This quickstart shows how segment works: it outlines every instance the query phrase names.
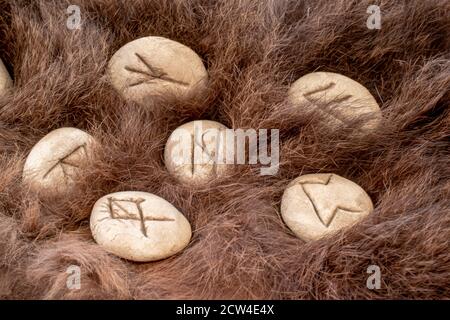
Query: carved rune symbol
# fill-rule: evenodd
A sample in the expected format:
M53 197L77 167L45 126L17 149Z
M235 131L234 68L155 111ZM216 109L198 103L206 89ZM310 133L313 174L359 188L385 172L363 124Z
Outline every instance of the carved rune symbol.
M313 194L308 190L307 185L319 185L328 186L333 176L334 175L330 175L327 180L323 182L317 181L311 182L307 182L309 181L297 183L301 186L302 190L308 198L311 203L315 213L320 221L327 229L334 220L336 215L339 210L348 212L353 213L361 213L362 211L357 208L351 208L345 205L338 203L333 205L332 209L325 212L319 210L318 202Z
M174 79L167 75L162 69L152 66L149 62L145 60L143 56L136 52L135 54L142 63L147 69L141 69L129 66L125 66L125 70L142 75L144 77L129 85L129 87L134 87L143 84L148 84L152 83L156 80L160 80L165 81L184 86L188 86L190 84L185 82Z
M82 144L70 152L65 156L57 161L43 176L44 179L54 170L59 166L61 167L63 173L65 178L70 178L71 176L69 170L74 168L78 168L80 160L84 159L87 154L86 148L86 144Z
M112 219L127 220L135 220L140 222L141 231L146 238L147 236L147 229L144 221L161 221L159 222L175 221L174 219L165 217L159 217L145 216L141 204L147 200L141 198L133 199L117 199L110 197L108 200L108 210Z
M317 106L323 106L319 109L321 110L339 121L343 122L344 123L346 122L344 118L338 113L334 110L333 110L331 106L326 105L319 105L317 102L321 99L319 98L313 98L312 96L319 93L325 92L330 89L331 89L336 86L336 82L330 82L329 84L323 87L320 87L316 89L306 93L303 95L305 99ZM338 104L345 101L349 100L353 96L351 95L342 95L344 96L337 97L331 102L334 104Z
M215 149L211 150L208 150L207 143L205 140L205 134L209 134L208 130L202 133L200 140L199 142L194 135L191 135L192 141L193 141L192 146L191 155L192 153L192 176L195 172L196 163L195 158L195 147L196 145L201 148L202 152L206 154L208 158L206 162L213 161L213 166L212 170L214 174L217 174L217 162L216 155L217 155L216 151L218 151L221 145L220 140L222 130L218 129L215 138ZM202 164L204 164L203 161L203 156L202 159Z

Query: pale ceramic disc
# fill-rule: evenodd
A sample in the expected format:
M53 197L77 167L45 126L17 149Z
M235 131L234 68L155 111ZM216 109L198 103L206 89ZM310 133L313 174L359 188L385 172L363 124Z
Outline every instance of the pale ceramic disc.
M325 123L332 127L337 127L343 125L350 125L352 121L356 121L363 116L360 132L366 132L374 129L378 127L381 120L381 111L375 99L369 91L363 86L357 82L345 76L339 74L328 72L315 72L303 76L293 83L288 93L289 101L296 106L307 108L311 108L312 111L317 111L322 117Z
M371 199L363 189L355 183L349 180L334 174L309 174L298 177L289 184L283 195L281 205L281 215L287 226L300 238L306 241L315 240L332 233L351 226L370 214L373 210L373 205Z
M170 203L158 196L144 192L129 191L109 194L99 199L93 207L90 222L91 231L95 241L107 251L125 259L141 262L153 261L163 259L173 255L182 250L187 246L191 238L191 227L187 219Z
M92 136L85 132L75 128L65 127L52 131L41 139L31 150L25 162L23 170L23 181L37 191L44 190L54 193L62 193L70 189L74 184L74 178L79 173L88 162L91 157L94 140Z
M121 48L114 54L109 63L108 72L113 86L124 98L138 103L146 107L152 102L152 97L161 94L168 94L183 97L199 90L205 89L208 77L207 72L201 59L192 49L180 43L165 38L151 36L138 39L128 43Z
M165 152L165 163L168 171L181 181L188 184L203 184L217 177L224 176L230 168L230 164L225 164L225 158L226 146L225 139L227 127L215 121L203 120L197 120L185 124L177 128L171 135L166 143Z

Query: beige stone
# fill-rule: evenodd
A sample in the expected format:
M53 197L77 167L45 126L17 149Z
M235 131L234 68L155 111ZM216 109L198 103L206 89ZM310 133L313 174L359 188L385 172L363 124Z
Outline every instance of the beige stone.
M198 120L187 123L177 128L170 136L166 144L164 157L166 166L169 172L175 176L180 181L187 184L200 185L206 183L212 179L226 175L230 168L230 164L225 164L225 154L226 148L225 139L227 127L215 121L203 120Z
M292 104L306 108L311 107L311 111L315 111L319 112L325 122L332 127L347 126L352 121L358 120L360 116L364 116L363 124L361 126L359 132L367 132L378 127L382 117L380 109L375 99L367 89L357 82L345 76L339 74L328 72L315 72L303 76L293 83L288 93L289 100Z
M200 57L190 48L180 43L165 38L151 36L138 39L128 43L121 48L114 54L109 63L108 71L112 84L115 88L125 99L133 101L145 106L150 105L152 96L160 94L172 94L179 97L183 97L206 87L208 76L207 72Z
M293 232L297 236L306 241L316 240L322 237L337 231L351 226L358 222L368 215L373 211L373 205L371 199L363 189L355 183L349 180L334 174L309 174L298 177L289 184L283 195L281 203L281 215L286 224Z
M85 132L75 128L65 127L52 131L40 140L31 150L25 162L23 172L23 180L37 191L44 190L53 193L62 193L71 188L74 184L74 177L81 171L83 166L86 165L91 155L94 141L92 136Z
M0 95L4 93L8 88L12 87L12 80L8 72L1 59L0 60Z
M127 191L109 194L99 199L93 207L90 222L91 231L95 241L107 251L125 259L141 262L153 261L163 259L178 253L188 245L191 238L191 227L187 219L170 203L156 195L144 192Z

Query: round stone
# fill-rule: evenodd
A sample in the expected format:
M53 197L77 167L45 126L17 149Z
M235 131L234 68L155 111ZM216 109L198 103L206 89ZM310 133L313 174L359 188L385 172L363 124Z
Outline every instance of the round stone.
M114 54L109 63L108 72L113 86L125 99L133 101L141 105L146 106L150 104L152 96L163 94L172 94L179 97L184 97L206 87L208 75L201 59L192 49L180 43L164 38L151 36L138 39L128 43L121 48Z
M316 240L331 233L351 226L358 222L368 215L373 211L373 205L371 199L363 189L355 183L349 180L334 174L309 174L298 177L289 184L283 195L281 203L281 214L284 221L296 236L306 241Z
M31 150L25 162L23 172L23 181L38 191L49 191L52 193L62 193L71 188L74 184L74 178L82 169L86 164L91 156L94 140L92 136L85 132L75 128L65 127L52 131L41 139Z
M191 238L191 227L187 219L171 204L162 198L150 193L130 191L109 194L99 199L93 207L90 222L91 231L95 241L107 251L122 258L134 261L145 262L163 259L178 253L187 246Z
M0 60L0 95L4 93L6 90L7 89L12 86L12 81L10 76L8 72L1 59Z
M184 183L198 185L204 184L211 180L225 175L231 166L225 163L226 149L226 145L225 140L227 127L215 121L203 120L197 120L185 124L177 128L170 136L166 144L164 157L166 166L169 172L175 176L180 181Z
M300 106L304 108L311 108L311 110L319 113L324 121L330 126L337 127L342 125L349 126L352 121L357 121L359 117L365 116L359 131L368 131L377 128L382 118L380 109L375 99L367 89L357 82L345 76L339 74L328 72L315 72L305 75L294 82L289 90L288 95L289 100L293 105Z

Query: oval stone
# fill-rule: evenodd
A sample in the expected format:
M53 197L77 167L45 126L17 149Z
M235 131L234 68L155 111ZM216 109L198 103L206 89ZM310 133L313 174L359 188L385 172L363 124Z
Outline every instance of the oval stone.
M296 236L306 241L316 240L322 237L353 225L361 220L373 211L373 205L371 200L367 193L357 184L349 180L334 174L307 174L297 178L290 183L284 192L281 203L281 214L284 221Z
M75 181L75 177L87 163L91 156L94 140L92 136L85 132L76 128L65 127L52 131L42 138L31 150L25 162L23 170L23 181L29 185L36 191L45 191L53 193L63 193L73 187Z
M201 59L192 49L180 43L161 37L150 36L138 39L128 43L118 50L110 60L108 70L112 85L124 98L145 106L149 105L153 96L161 94L171 94L179 97L183 97L199 90L205 89L207 83L208 75Z
M187 184L198 185L204 184L213 179L226 175L231 165L225 163L225 155L227 151L226 144L226 131L227 127L215 121L203 120L197 120L182 125L172 132L166 144L164 156L167 169L173 175L180 181Z
M363 86L357 82L343 75L329 72L316 72L305 75L294 82L289 90L288 95L289 100L293 105L308 108L322 116L323 122L332 127L337 127L342 125L349 126L363 116L361 125L358 129L359 132L367 132L377 128L382 118L381 111L377 102L370 92Z
M187 246L191 238L191 227L187 219L169 202L151 193L132 191L126 191L109 194L99 199L93 207L90 222L91 231L95 241L107 251L122 258L139 262L145 262L163 259L178 253Z

